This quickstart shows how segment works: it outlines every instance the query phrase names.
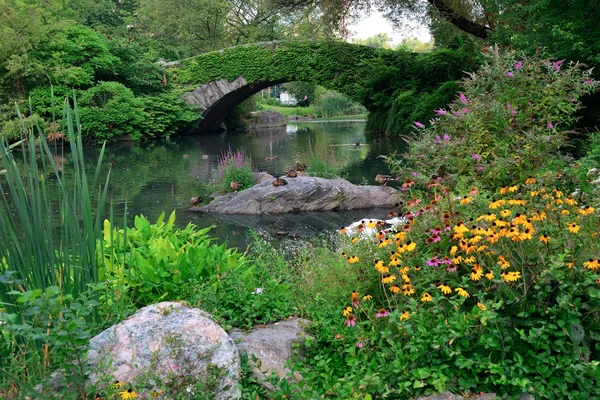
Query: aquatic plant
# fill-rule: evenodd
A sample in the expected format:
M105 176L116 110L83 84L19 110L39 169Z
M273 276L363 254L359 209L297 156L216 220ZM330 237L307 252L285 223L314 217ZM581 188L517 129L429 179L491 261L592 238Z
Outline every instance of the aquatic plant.
M239 149L234 152L230 146L226 152L221 152L218 162L217 169L213 171L213 182L219 192L225 193L246 189L254 185L254 176L250 157L246 155L243 149Z

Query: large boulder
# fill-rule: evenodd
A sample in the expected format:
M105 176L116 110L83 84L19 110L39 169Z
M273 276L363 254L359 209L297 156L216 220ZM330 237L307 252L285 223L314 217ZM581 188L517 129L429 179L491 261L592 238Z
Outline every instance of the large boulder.
M235 192L220 197L204 207L194 207L189 211L210 212L228 214L245 214L280 213L314 211L343 210L383 207L392 207L398 201L397 190L390 187L370 186L359 186L342 179L326 179L301 175L296 178L284 178L289 183L285 186L273 186L272 181L266 181L240 192Z
M250 113L248 120L248 124L249 128L253 129L257 129L279 127L287 125L287 120L284 115L279 112L270 110L263 110Z
M149 382L171 376L190 379L194 381L211 378L207 376L212 374L221 380L216 384L215 399L237 399L241 397L241 392L237 385L239 375L240 359L237 346L224 330L206 312L174 302L163 302L139 309L134 315L104 331L90 341L88 356L90 365L90 381L100 382L108 372L113 376L112 381L128 382L135 386L135 382L139 379Z
M245 333L238 329L234 329L230 332L230 336L234 339L239 341L238 345L240 350L248 354L253 371L253 376L266 387L271 390L273 389L272 385L267 381L267 375L274 373L281 377L285 376L291 371L285 366L291 356L294 343L303 340L306 336L304 328L311 321L295 318L288 320L282 321L272 324L256 327L252 331ZM291 383L295 380L301 380L300 375L290 377ZM251 359L254 357L258 360L255 362Z

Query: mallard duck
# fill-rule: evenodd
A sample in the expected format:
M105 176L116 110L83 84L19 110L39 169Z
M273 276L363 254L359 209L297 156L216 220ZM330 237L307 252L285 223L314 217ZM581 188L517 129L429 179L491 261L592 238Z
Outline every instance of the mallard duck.
M301 162L296 162L295 167L294 166L295 171L301 172L305 170L308 167L304 164L299 163Z
M297 173L296 171L292 169L293 170L291 170L285 174L289 178L296 178L298 174Z
M287 181L285 179L279 178L275 178L277 179L273 180L272 184L277 187L279 186L283 186L287 185Z
M388 175L377 174L375 178L375 181L383 186L386 186L388 182L392 179L392 177Z
M235 181L231 181L230 184L230 188L237 192L237 190L241 188L242 184L239 182Z
M198 197L192 197L190 200L190 204L194 205L198 205L202 200L203 198L200 196L196 196Z

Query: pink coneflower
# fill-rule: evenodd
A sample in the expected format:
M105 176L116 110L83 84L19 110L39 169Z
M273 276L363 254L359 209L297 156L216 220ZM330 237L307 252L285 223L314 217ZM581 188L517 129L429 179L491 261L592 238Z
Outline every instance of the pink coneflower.
M361 341L360 341L356 343L356 347L360 349L362 349L364 345L365 344Z
M457 265L452 265L454 266L450 266L446 269L447 271L448 272L452 272L450 273L456 272L458 267Z
M430 230L433 234L438 234L442 233L442 229L439 227L437 227Z
M414 124L419 128L424 128L425 126L425 125L417 121L414 121Z
M355 322L356 317L354 315L350 314L348 314L345 322L346 326L351 327L356 325L356 320Z
M439 265L439 261L437 257L438 256L434 256L434 257L430 259L430 260L426 262L426 265L431 266L437 266Z
M437 109L439 110L434 110L434 112L438 115L443 115L447 114L447 111L443 109Z
M440 236L436 235L438 234L434 234L431 236L431 240L432 239L434 243L440 242L441 240Z
M444 257L440 262L440 264L451 265L453 264L452 260L450 259L446 256L444 256Z
M521 69L523 64L522 61L520 61L515 65L515 69L518 70L520 70Z
M438 135L435 136L436 140L437 141L441 141L442 140L440 136Z
M509 71L509 72L506 73L506 76L509 77L513 77L513 73Z
M418 175L418 173L414 172L413 172L410 174L414 177L417 177Z
M376 315L377 318L381 318L386 317L389 315L389 312L383 308L382 307Z
M459 95L459 97L462 103L466 104L468 101L465 95L461 92Z

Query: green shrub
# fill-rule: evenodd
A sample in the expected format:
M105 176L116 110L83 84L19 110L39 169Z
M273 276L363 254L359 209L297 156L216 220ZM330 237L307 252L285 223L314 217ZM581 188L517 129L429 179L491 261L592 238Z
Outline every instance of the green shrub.
M492 187L539 173L546 169L548 161L565 143L565 132L575 121L575 113L580 107L579 98L584 94L593 91L597 85L588 71L582 72L580 66L575 64L562 65L563 61L552 62L534 57L519 56L514 52L492 48L486 55L486 63L475 73L463 82L463 93L446 109L437 110L438 116L427 129L420 121L412 121L418 126L414 139L409 140L409 151L405 162L395 157L387 158L392 167L398 170L406 168L406 163L426 179L439 176L450 176L455 180L460 178L467 183L478 180Z
M197 286L202 284L215 285L226 275L244 266L249 261L235 249L228 249L226 243L218 245L207 234L211 228L198 230L190 223L183 229L175 227L175 213L173 212L165 223L163 213L154 225L142 216L136 216L133 228L116 230L107 220L104 226L104 236L106 243L104 253L105 268L101 272L101 279L111 281L115 288L122 290L124 284L128 287L127 295L139 307L162 301L185 299L187 295L195 292Z
M320 97L315 103L316 112L322 116L327 117L343 115L358 114L361 112L360 107L353 103L352 100L340 93L334 92L328 92Z

